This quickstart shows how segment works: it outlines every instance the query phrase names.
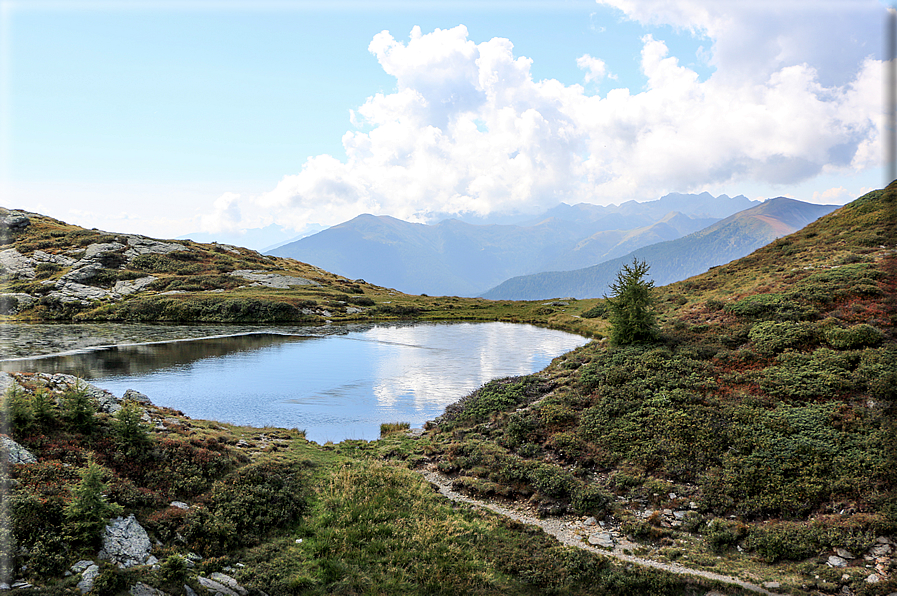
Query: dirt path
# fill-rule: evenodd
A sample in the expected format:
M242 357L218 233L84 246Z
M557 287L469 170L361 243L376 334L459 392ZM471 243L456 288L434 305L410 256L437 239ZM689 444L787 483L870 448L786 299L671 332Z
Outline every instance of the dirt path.
M487 509L521 523L538 526L564 544L630 563L654 568L677 574L700 576L709 579L735 585L757 593L772 596L784 596L760 586L733 577L702 570L693 569L677 564L663 563L622 553L623 549L631 550L638 545L622 540L618 540L613 550L596 547L583 540L582 536L574 531L569 522L555 518L540 519L523 509L515 509L471 498L452 490L450 479L434 471L417 470L426 480L437 487L440 493L450 500L460 502Z

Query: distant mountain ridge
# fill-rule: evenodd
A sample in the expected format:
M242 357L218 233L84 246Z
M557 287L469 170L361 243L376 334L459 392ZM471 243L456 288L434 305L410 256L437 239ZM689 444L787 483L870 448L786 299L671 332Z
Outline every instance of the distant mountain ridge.
M835 205L817 205L783 197L779 197L730 216L704 229L677 239L642 247L618 258L589 267L570 271L553 271L512 278L484 293L482 297L490 299L536 300L557 297L591 298L603 296L621 266L635 259L647 261L651 267L650 274L656 285L663 285L687 278L746 255L778 238L796 231L840 207Z
M472 296L481 293L511 277L549 270L569 270L589 266L653 243L677 238L704 228L722 218L757 204L743 196L732 197L703 193L699 195L670 194L655 201L640 203L630 201L619 205L601 206L582 203L575 205L562 204L519 225L476 225L451 218L432 225L410 223L388 216L362 215L318 233L269 251L270 255L294 258L350 278L363 278L373 283L419 294Z

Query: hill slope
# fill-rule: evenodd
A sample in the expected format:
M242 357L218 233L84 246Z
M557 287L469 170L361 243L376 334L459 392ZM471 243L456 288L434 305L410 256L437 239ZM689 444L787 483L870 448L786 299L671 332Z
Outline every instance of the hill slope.
M624 256L587 268L571 271L555 271L511 278L482 295L488 299L536 300L560 296L570 296L582 299L603 295L619 269L634 258L647 261L651 267L650 275L658 286L683 279L745 255L775 239L799 229L821 216L834 210L836 206L811 204L780 197L733 215L702 230L678 239L654 244L635 250Z

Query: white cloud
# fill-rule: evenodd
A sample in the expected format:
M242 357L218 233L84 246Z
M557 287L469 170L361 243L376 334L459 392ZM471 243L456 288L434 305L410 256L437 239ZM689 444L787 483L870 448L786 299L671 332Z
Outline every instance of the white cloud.
M208 223L224 229L245 221L244 214L266 213L279 223L299 229L311 221L332 225L366 212L422 221L433 213L535 211L564 201L604 203L653 198L672 190L683 192L740 180L772 184L793 184L824 173L853 173L878 165L881 62L867 56L836 84L822 82L818 68L805 61L774 59L752 68L751 76L731 76L751 64L744 59L722 73L725 60L716 53L725 44L713 36L717 72L704 81L669 52L665 42L647 34L642 40L641 67L648 82L638 94L624 88L589 96L581 85L566 86L555 80L533 81L528 57L515 57L510 40L498 38L476 44L460 26L424 34L416 26L405 43L385 31L375 35L369 47L385 71L397 78L396 92L374 94L350 115L357 128L342 137L347 157L344 162L326 154L309 158L297 174L285 176L273 190L249 201L229 194L221 197ZM735 30L734 18L718 12L715 3L694 0L642 2L610 0L634 19L656 14L660 20L715 36ZM585 54L577 61L589 82L607 73L603 60ZM794 40L780 39L773 46L791 48ZM760 34L751 29L744 39L756 39ZM756 18L744 26L759 26ZM785 23L772 28L784 32Z
M588 54L585 54L576 60L577 66L581 69L586 71L584 79L586 83L593 81L601 81L607 74L605 61L593 57Z

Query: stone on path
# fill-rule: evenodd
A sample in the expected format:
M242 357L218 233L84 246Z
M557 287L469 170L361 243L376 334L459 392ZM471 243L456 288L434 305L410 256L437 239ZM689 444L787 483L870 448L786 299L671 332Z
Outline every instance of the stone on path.
M599 546L603 548L608 548L612 549L615 545L612 535L609 533L605 532L598 534L594 535L590 535L588 539L589 544L595 546Z

